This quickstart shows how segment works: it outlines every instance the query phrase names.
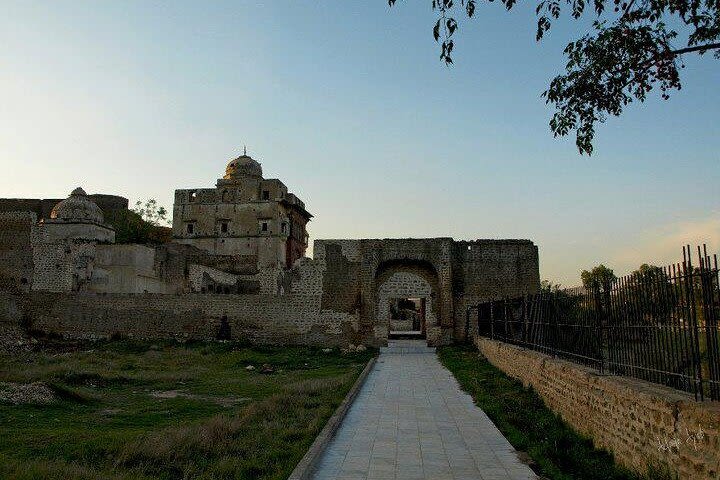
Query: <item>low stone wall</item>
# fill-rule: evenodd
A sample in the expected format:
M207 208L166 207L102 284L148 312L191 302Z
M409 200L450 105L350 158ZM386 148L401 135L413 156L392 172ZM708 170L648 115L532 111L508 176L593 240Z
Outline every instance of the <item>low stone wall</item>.
M611 451L618 462L642 474L646 473L649 465L659 466L665 465L678 474L681 479L701 480L720 479L720 402L695 402L692 396L679 391L632 378L602 375L598 371L515 346L482 338L475 338L478 349L491 363L509 375L522 381L524 385L533 387L549 407L580 433L592 438L596 446Z
M59 334L66 338L103 338L116 334L139 339L162 339L211 340L216 338L222 316L227 317L233 339L252 343L273 345L296 344L326 346L366 343L358 334L357 318L352 315L320 309L320 295L236 295L202 294L169 295L159 294L114 294L33 292L22 295L0 293L0 322L15 324L22 319L34 329L49 333Z

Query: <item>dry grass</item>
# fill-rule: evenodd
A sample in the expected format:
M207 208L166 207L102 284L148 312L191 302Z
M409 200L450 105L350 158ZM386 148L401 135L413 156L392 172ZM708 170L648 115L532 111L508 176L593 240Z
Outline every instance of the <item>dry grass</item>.
M38 352L18 357L0 359L0 381L28 382L43 381L68 394L51 406L0 405L0 416L10 421L0 424L0 478L99 479L281 479L287 476L344 397L371 354L342 355L338 352L324 353L319 350L303 348L253 350L231 345L156 345L116 342L85 347L75 352ZM273 365L275 373L268 375L244 369L248 365ZM183 395L154 397L151 392L181 390ZM240 403L213 401L225 397L250 399Z

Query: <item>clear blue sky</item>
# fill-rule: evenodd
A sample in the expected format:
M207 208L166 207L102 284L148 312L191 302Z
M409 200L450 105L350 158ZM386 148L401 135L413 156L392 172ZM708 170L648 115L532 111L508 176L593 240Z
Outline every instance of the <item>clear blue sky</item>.
M352 1L186 2L24 0L0 2L0 167L0 197L64 197L78 184L90 192L116 193L134 200L153 197L170 208L174 188L209 187L223 174L226 162L241 152L243 143L262 164L266 177L279 177L304 200L315 218L310 225L311 239L334 237L379 237L530 238L540 246L541 276L569 285L578 283L579 270L604 261L622 275L644 261L662 264L677 258L683 241L707 240L717 252L720 242L720 61L687 57L683 90L666 102L654 99L599 127L593 158L578 156L573 138L554 140L547 126L551 112L539 95L564 64L562 47L581 33L583 25L562 19L540 45L534 41L534 4L529 3L508 14L498 3L481 5L476 20L460 24L454 69L441 65L431 31L435 17L428 0L407 0L390 9L385 0Z

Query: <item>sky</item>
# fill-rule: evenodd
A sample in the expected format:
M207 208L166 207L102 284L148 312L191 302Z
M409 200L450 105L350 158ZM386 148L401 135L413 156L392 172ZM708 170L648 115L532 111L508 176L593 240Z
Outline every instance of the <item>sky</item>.
M541 277L567 286L579 284L579 271L603 263L624 275L643 263L664 264L679 260L683 243L707 242L712 252L720 251L720 63L710 57L686 56L682 90L665 102L655 97L598 127L593 157L579 156L572 137L554 139L547 125L552 112L539 95L564 67L563 46L585 33L592 16L578 22L561 18L542 42L536 43L533 2L507 12L497 2L480 4L475 20L461 22L456 38L455 67L441 64L431 32L435 19L428 0L404 0L391 9L384 0L346 2L281 0L263 2L63 1L0 1L0 197L63 198L78 185L91 193L119 194L134 201L151 197L171 208L174 188L211 188L230 160L242 153L243 145L263 166L265 178L279 178L304 201L314 217L309 226L310 238L375 238L452 237L456 239L527 238L539 246Z

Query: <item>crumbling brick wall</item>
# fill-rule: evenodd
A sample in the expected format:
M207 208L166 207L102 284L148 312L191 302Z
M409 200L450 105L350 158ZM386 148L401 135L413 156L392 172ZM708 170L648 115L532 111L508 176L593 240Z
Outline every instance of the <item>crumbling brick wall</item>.
M0 201L0 212L22 212L35 213L37 220L50 218L50 212L62 199L20 199L2 198ZM120 196L104 194L92 194L87 196L105 213L113 211L124 210L128 210L128 199Z

